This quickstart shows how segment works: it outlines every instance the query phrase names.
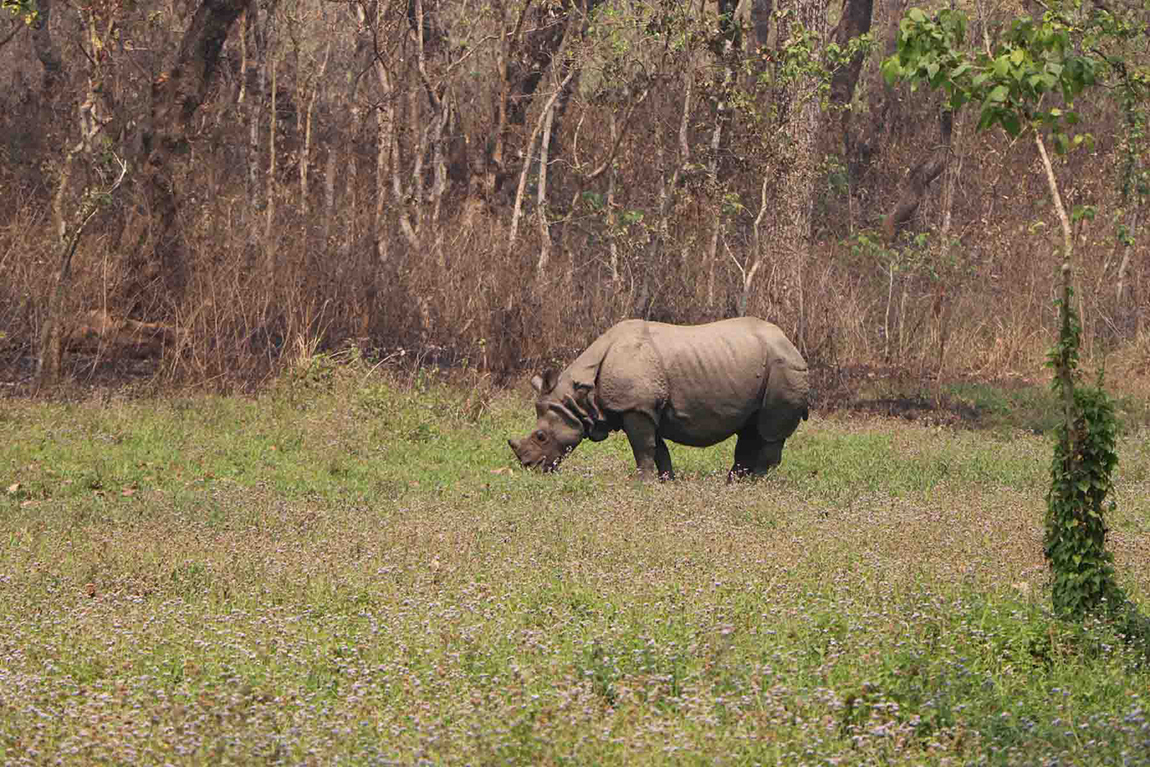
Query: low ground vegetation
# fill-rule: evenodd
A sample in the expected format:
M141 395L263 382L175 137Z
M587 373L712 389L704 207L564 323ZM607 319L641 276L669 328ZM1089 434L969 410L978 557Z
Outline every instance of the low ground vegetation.
M702 450L671 446L680 481L639 484L624 438L583 445L554 477L518 471L504 440L531 422L527 393L445 385L428 369L402 376L312 360L255 398L195 395L132 399L112 392L65 404L4 400L0 415L0 760L6 764L499 763L1150 764L1150 676L1145 659L1113 626L1053 619L1041 540L1052 443L1016 406L989 431L871 415L819 412L790 439L781 469L765 482L725 485L731 445ZM1121 586L1141 606L1150 598L1150 451L1144 422L1130 417L1121 438L1109 543ZM955 402L1040 402L1025 412L1040 416L1046 397L971 385L944 392Z

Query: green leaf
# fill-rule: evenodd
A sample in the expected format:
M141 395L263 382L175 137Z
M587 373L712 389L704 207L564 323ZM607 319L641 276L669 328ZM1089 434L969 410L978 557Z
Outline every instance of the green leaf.
M927 21L927 16L922 10L916 7L912 7L908 12L907 15L914 23L921 24Z
M1022 128L1018 115L1012 112L1003 115L1000 121L1007 133L1013 137L1017 137L1021 132Z
M997 85L990 93L987 98L990 102L1000 103L1005 101L1009 93L1009 89L1004 85Z
M896 55L888 58L883 61L881 67L882 74L887 85L891 87L902 74L903 70L900 64L899 57Z

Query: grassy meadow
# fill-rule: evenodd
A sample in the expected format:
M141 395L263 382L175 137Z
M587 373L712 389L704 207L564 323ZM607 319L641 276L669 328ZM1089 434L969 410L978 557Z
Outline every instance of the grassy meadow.
M733 444L703 450L671 446L678 481L640 484L625 437L580 446L556 476L514 470L506 438L526 433L534 418L525 394L445 386L431 373L382 375L362 367L316 364L284 379L256 398L196 395L133 399L114 394L55 404L0 399L0 764L29 764L607 764L1150 764L1150 668L1111 626L1065 624L1050 618L1041 540L1051 441L1024 429L956 430L887 419L814 415L789 442L780 471L765 481L725 485ZM1122 586L1145 609L1150 602L1150 447L1143 426L1124 434L1110 542Z

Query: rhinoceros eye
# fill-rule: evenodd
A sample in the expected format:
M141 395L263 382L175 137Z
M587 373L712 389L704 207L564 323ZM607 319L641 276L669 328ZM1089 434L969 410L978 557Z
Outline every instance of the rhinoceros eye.
M546 440L546 436L542 430L537 430L534 435L535 439L539 442L543 442Z

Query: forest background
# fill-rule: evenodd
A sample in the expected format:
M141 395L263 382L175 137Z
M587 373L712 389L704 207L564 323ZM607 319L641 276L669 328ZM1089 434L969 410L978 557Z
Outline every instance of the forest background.
M978 109L950 111L944 94L882 79L881 61L895 51L908 0L754 0L687 3L671 0L381 0L374 2L275 0L139 3L5 0L0 28L0 365L18 382L146 370L164 380L247 386L276 371L287 354L354 348L374 359L413 358L474 368L500 380L524 367L566 358L622 317L691 323L750 313L778 322L816 367L888 365L924 380L957 374L994 377L1037 374L1056 332L1061 236L1034 141L978 127ZM1076 303L1083 322L1083 358L1130 378L1150 370L1150 248L1141 234L1150 190L1144 104L1104 87L1087 89L1075 101L1081 145L1055 159L1055 170L1074 223ZM1086 20L1105 12L1134 31L1097 53L1134 71L1150 62L1145 1L1067 7L1068 18ZM1018 17L1048 11L1041 1L981 0L954 4L971 18L964 44L981 51Z

